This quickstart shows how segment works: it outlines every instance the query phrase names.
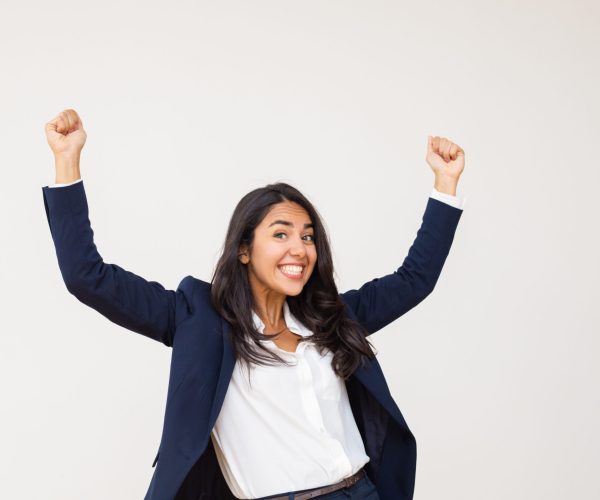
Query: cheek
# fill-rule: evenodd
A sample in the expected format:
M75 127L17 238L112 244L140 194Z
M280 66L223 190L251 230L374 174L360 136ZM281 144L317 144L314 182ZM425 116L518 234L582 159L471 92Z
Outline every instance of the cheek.
M268 272L272 271L277 265L283 257L281 250L281 248L276 245L264 245L256 255L255 260L256 265L261 268Z

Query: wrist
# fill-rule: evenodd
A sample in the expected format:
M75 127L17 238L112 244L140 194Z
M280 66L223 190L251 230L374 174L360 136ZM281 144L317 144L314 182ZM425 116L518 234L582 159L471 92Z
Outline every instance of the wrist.
M64 156L55 156L55 183L69 183L81 178L80 171L79 155L66 155Z
M440 176L436 176L434 186L437 191L451 195L456 197L456 190L458 182L458 178L452 178Z

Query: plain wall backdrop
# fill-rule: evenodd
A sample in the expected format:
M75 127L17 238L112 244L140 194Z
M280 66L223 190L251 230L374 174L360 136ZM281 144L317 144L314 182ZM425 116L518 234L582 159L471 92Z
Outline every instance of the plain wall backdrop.
M303 191L322 213L332 241L338 286L341 292L399 268L416 235L435 176L425 161L427 134L450 138L465 150L466 167L456 192L468 200L436 291L414 309L372 337L392 393L418 442L415 500L600 499L599 308L598 140L600 35L597 1L419 2L366 1L96 2L3 1L0 5L0 142L3 155L0 206L0 341L0 498L60 500L141 499L148 486L161 434L171 349L117 326L70 295L62 280L45 214L41 187L54 182L54 158L45 140L44 125L66 107L78 111L88 136L80 161L96 244L104 259L172 289L188 273L209 282L235 205L246 192L271 182L286 181Z

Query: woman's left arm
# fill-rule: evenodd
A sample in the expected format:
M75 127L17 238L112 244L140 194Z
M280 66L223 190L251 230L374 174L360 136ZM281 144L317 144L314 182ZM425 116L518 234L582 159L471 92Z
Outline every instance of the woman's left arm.
M434 172L435 176L434 192L438 194L429 198L419 231L401 267L391 274L371 280L360 287L340 294L341 298L352 311L358 320L367 330L369 335L381 329L414 307L432 292L439 277L453 241L454 235L461 216L464 200L460 201L455 197L458 180L464 168L464 152L460 147L444 138L429 136L426 160Z

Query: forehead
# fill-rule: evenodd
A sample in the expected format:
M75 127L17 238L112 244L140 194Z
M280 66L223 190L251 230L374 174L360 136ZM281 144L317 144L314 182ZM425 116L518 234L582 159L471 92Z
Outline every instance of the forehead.
M261 225L267 227L277 220L282 220L292 222L295 226L299 224L301 225L312 222L308 213L302 206L294 202L286 201L273 205L261 223Z

